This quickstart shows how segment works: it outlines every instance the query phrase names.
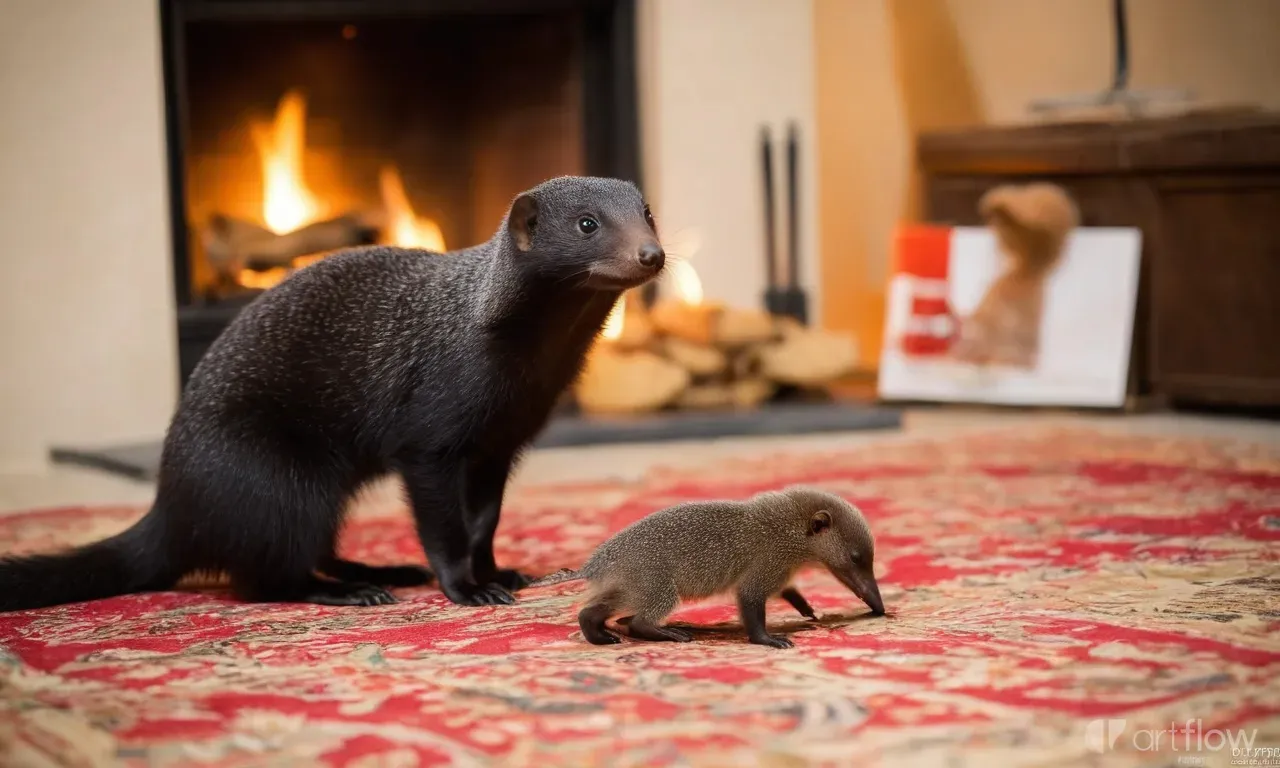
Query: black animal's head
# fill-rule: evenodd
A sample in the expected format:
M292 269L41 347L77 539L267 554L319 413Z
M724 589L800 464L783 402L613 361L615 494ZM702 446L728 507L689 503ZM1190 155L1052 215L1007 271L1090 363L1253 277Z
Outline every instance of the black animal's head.
M659 241L654 220L639 190L629 182L614 179L587 177L558 177L517 196L507 217L506 233L519 256L523 268L571 287L578 286L599 290L618 291L641 285L660 274L665 262L665 253Z

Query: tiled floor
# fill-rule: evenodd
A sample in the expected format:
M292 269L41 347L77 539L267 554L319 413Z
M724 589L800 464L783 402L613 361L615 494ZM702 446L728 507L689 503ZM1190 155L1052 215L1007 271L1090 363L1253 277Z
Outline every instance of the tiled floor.
M909 410L902 431L873 431L784 438L743 439L560 449L534 451L525 459L514 481L518 483L547 482L641 475L653 466L706 461L725 456L741 455L781 444L796 447L827 447L1029 423L1065 422L1090 425L1131 433L1167 434L1183 436L1226 437L1271 443L1280 447L1280 422L1167 414L1133 415L1068 415L1051 413L955 408ZM149 504L155 488L150 484L131 481L101 472L67 467L55 467L39 475L0 475L0 514L43 507L91 504ZM374 497L396 492L394 484L375 490Z

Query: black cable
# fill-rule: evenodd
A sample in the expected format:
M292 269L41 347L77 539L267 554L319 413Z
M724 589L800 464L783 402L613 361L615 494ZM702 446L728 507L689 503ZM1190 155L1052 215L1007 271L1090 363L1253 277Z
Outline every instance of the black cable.
M1127 89L1129 74L1129 66L1128 45L1125 0L1113 0L1114 34L1114 63L1112 92L1121 92Z

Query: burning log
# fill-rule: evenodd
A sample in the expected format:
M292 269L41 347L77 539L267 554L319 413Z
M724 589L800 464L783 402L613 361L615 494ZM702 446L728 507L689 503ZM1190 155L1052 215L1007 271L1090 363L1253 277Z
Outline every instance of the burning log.
M291 266L296 258L352 246L377 243L381 229L376 215L352 213L307 225L288 233L278 234L249 221L220 214L213 215L200 233L208 262L221 277L233 279L243 269L263 270Z

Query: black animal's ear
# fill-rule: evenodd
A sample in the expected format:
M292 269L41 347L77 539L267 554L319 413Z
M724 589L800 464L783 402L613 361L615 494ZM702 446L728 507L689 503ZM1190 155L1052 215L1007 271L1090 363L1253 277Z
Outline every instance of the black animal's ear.
M530 251L537 222L538 204L531 194L521 194L513 203L508 219L508 229L517 248L522 252Z
M830 513L825 510L820 510L812 516L810 523L810 535L818 534L827 529L831 526L832 520Z

